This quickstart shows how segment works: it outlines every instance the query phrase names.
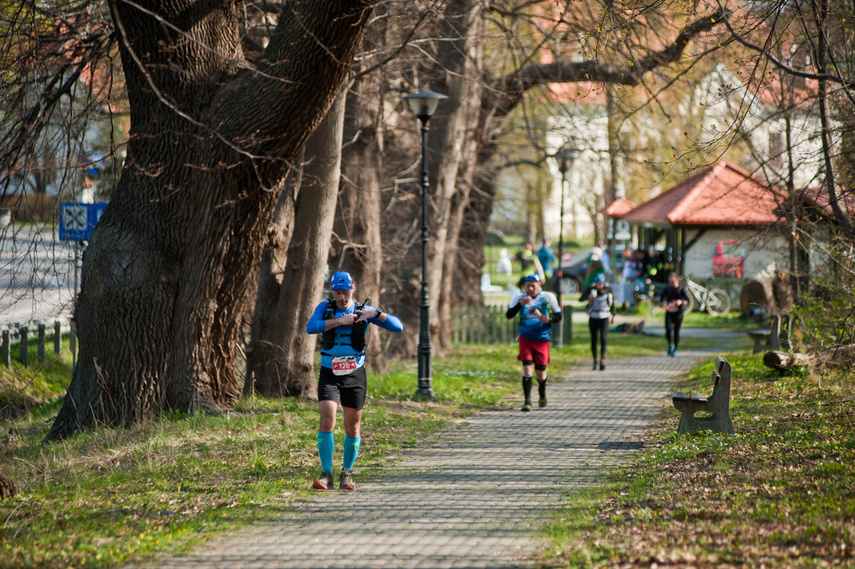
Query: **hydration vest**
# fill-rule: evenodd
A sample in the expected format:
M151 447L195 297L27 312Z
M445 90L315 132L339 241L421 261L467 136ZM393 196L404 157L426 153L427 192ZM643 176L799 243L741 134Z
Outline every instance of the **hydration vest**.
M365 345L366 321L353 324L349 335L351 340L350 345L353 350L357 352L363 352ZM322 338L322 348L325 350L331 350L336 344L347 345L337 339L343 336L335 333L335 328L323 331ZM335 300L330 298L324 314L323 320L329 320L335 318ZM356 304L355 309L357 316L361 316L362 308L365 304Z

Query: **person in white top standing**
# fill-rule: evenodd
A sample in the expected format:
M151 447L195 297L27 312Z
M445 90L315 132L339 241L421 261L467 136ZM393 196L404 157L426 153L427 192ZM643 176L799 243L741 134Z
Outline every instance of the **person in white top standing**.
M606 283L605 275L601 273L595 276L594 285L589 297L586 310L589 316L589 328L591 335L591 349L593 357L593 369L605 370L605 362L607 350L607 339L610 323L614 322L616 310L614 296L611 288ZM599 359L598 356L598 339L599 341Z

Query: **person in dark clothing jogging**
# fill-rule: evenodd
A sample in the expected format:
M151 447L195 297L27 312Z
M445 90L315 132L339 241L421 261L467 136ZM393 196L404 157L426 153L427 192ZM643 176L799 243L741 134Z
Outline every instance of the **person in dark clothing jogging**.
M323 341L318 386L318 394L320 421L317 443L322 470L320 477L314 480L313 488L323 490L334 490L332 468L334 445L334 432L337 408L340 401L343 409L345 436L343 446L344 453L339 488L343 490L355 490L352 478L352 470L360 445L361 416L367 392L367 377L364 365L369 326L372 324L393 332L401 332L404 327L398 318L378 308L365 304L359 305L354 300L356 287L350 273L338 272L332 275L330 282L331 298L319 304L306 325L306 331L310 334L320 334Z
M684 308L689 302L688 293L681 284L680 276L677 273L671 272L668 278L668 285L661 294L660 301L665 310L665 329L666 339L669 345L667 354L670 356L675 356L680 342L680 330L682 325Z
M611 288L606 283L605 275L602 273L595 275L586 310L589 316L589 328L591 335L591 348L593 359L593 369L605 370L605 362L607 350L607 339L610 323L614 322L616 310L614 295ZM599 339L599 360L597 347Z
M545 407L547 403L546 393L547 375L547 367L550 357L551 324L561 321L562 313L557 298L552 292L541 290L542 283L540 274L530 274L524 278L525 290L513 298L506 313L508 320L519 314L520 319L518 340L519 344L518 360L522 362L523 373L522 380L524 399L523 412L529 412L532 408L531 400L532 374L536 374L539 394L539 407Z

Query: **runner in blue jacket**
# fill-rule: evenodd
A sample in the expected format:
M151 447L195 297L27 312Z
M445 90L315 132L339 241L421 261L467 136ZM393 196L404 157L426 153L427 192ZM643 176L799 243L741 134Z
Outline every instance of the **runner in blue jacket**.
M334 490L332 467L334 447L334 432L338 402L342 404L345 426L344 453L339 485L340 490L355 490L351 472L360 446L361 417L367 391L367 375L365 369L365 347L367 343L370 323L393 332L402 332L403 326L399 319L377 307L357 304L354 299L356 289L352 276L346 272L336 272L330 280L331 298L319 304L306 325L306 333L322 335L321 364L318 383L318 394L320 423L317 441L322 473L313 483L313 489Z

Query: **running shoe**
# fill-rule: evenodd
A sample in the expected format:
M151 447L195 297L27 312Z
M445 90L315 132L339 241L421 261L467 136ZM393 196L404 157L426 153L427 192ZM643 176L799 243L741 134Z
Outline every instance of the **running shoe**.
M320 477L315 479L312 486L314 489L325 490L334 490L334 486L333 477L331 473L327 471L323 471Z
M530 412L532 409L532 405L530 401L525 401L524 405L522 406L521 411L526 412Z
M339 488L340 490L349 491L355 490L355 484L352 479L352 469L342 469L340 476L340 483Z
M606 369L605 362L604 360L601 360L599 364L599 370L603 371L604 370Z
M597 370L598 368L598 361L596 360L594 360L592 370Z
M539 407L542 408L546 407L547 405L547 399L545 395L540 397L539 398Z

